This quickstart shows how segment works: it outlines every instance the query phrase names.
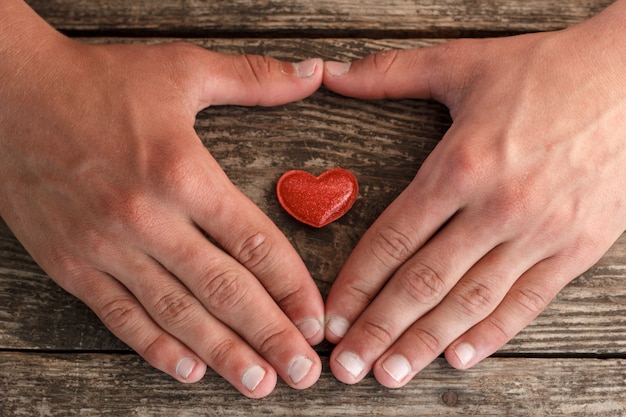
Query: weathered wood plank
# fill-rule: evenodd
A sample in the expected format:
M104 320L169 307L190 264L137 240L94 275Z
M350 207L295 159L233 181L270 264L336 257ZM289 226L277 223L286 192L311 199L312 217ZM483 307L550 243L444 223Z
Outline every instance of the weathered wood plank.
M217 107L205 110L199 115L196 126L199 136L237 186L267 213L286 234L304 259L322 292L326 294L345 259L368 226L411 180L419 166L449 126L450 121L445 108L433 102L404 100L371 102L348 99L321 90L302 102L274 108ZM54 285L25 252L4 224L0 222L0 349L109 350L128 350L123 344L112 337L86 307ZM626 354L626 235L624 235L597 265L567 287L537 320L500 352L514 354L588 354L621 355ZM346 217L320 230L304 227L284 213L274 195L276 180L285 170L297 168L317 173L334 166L348 167L359 177L361 196ZM326 59L351 59L379 49L428 45L438 41L362 40L335 39L334 40L195 40L201 46L228 53L258 53L294 60L316 55ZM104 39L92 39L91 42L109 42ZM155 42L153 38L133 42Z
M326 358L324 372L317 384L305 391L294 390L280 382L272 395L264 400L247 400L210 370L202 382L192 385L184 385L153 369L133 355L63 355L11 353L0 353L0 414L4 416L97 416L101 415L128 416L253 416L270 414L277 416L352 416L357 415L380 416L557 416L623 416L626 412L626 360L562 359L490 359L471 370L462 372L451 369L441 360L436 361L405 387L397 390L389 390L382 387L370 376L355 386L343 385L329 374Z
M336 36L341 32L368 36L394 33L401 36L429 36L471 35L475 33L521 32L559 29L581 21L597 13L610 4L612 0L515 0L511 1L487 0L416 1L412 0L365 0L357 2L350 0L269 0L252 2L245 0L222 1L178 0L107 1L85 0L26 0L31 6L58 29L73 31L148 31L152 33L174 33L209 37L218 34L237 36L247 33L297 33L301 36Z

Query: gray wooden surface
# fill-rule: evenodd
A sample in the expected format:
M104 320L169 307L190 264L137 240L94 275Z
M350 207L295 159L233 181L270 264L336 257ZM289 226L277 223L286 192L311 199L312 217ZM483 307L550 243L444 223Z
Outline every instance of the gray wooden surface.
M163 416L190 415L358 415L419 416L455 415L482 416L528 415L625 416L626 408L626 235L592 268L564 289L541 316L495 355L468 372L455 371L440 358L403 389L389 390L378 385L371 375L358 385L345 386L334 379L328 370L329 343L317 347L325 367L319 383L307 391L295 391L280 382L275 393L263 400L247 400L211 371L200 383L187 387L152 369L104 328L89 309L49 281L0 220L0 415L56 416L67 415ZM303 257L324 296L352 247L373 220L411 180L418 168L450 124L445 107L429 101L361 101L342 98L322 89L304 101L274 108L213 107L200 113L196 125L199 135L233 181L279 225ZM605 7L611 1L355 1L315 2L293 1L235 2L157 0L153 1L31 0L30 4L57 27L87 42L166 42L173 36L194 35L188 40L214 50L230 53L258 53L295 61L312 56L346 61L380 49L425 46L456 36L512 33L560 28L582 20ZM301 225L282 211L273 193L277 179L285 170L298 168L317 174L336 165L351 169L360 180L361 195L345 218L318 231Z

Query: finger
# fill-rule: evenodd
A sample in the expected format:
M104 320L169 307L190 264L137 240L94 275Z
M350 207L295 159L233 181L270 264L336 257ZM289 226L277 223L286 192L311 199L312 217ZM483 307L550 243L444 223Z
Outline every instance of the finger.
M198 55L199 69L197 86L201 86L198 91L198 98L201 108L211 105L218 105L273 106L295 101L305 98L317 90L321 84L323 73L323 61L317 58L295 63L280 61L274 58L256 55L226 55L203 50Z
M268 395L274 388L276 381L276 374L272 366L251 347L247 342L242 339L237 331L230 328L223 322L210 313L191 290L158 263L144 254L113 253L117 261L108 266L111 272L134 296L146 312L159 327L188 347L210 367L222 376L246 396L257 398Z
M381 355L417 320L437 306L449 291L468 270L498 243L494 236L486 230L474 230L475 220L463 213L456 217L398 270L373 302L361 315L331 354L331 368L338 379L348 383L357 382Z
M324 337L323 325L324 321L324 303L319 290L302 260L286 238L266 216L244 196L231 193L231 199L226 198L221 201L230 214L229 219L223 219L230 233L222 233L222 229L214 230L207 224L199 224L218 241L223 248L251 272L262 284L288 318L297 326L303 336L313 345L321 342Z
M571 269L571 260L564 260L555 255L535 265L520 277L508 292L503 300L494 312L474 326L450 345L445 352L446 359L454 367L460 369L470 368L502 347L537 317L564 286L568 282L580 272Z
M475 60L469 52L483 40L458 40L431 47L418 49L381 51L351 63L326 62L323 83L329 89L340 94L352 97L367 99L402 98L433 98L447 104L446 91L458 91L474 73L476 65Z
M401 336L377 361L374 367L376 378L385 386L396 388L404 385L417 373L429 364L445 350L452 342L495 310L516 280L535 263L540 254L522 250L514 243L505 243L496 247L475 264L449 292L439 304L425 315L418 318Z
M98 316L111 332L135 351L154 367L170 375L180 381L189 383L198 381L204 376L206 369L206 363L180 341L161 329L152 319L133 295L116 280L109 275L95 270L81 272L81 279L75 281L71 292L86 303Z
M211 158L214 168L198 174L197 178L203 178L202 194L210 198L198 199L198 191L190 190L186 198L195 197L195 209L190 215L199 227L219 243L221 247L256 277L285 314L298 328L306 340L312 345L320 343L324 337L323 325L324 321L324 303L319 290L302 260L285 236L265 214L230 182L219 168ZM209 179L206 172L214 172ZM221 196L217 200L211 196Z
M326 304L326 338L333 343L337 343L346 333L350 326L375 297L394 272L431 238L458 210L460 203L449 181L440 181L428 174L433 170L421 169L412 182L384 212L368 230L348 258L330 290ZM426 168L433 162L434 153L425 163ZM427 194L430 198L421 198ZM452 252L446 249L446 253Z
M274 301L260 282L254 275L226 253L210 243L201 232L190 224L178 224L176 230L188 230L187 233L179 233L169 238L167 244L160 244L157 255L165 268L178 277L210 314L235 332L276 370L285 381L294 388L307 388L317 381L321 372L321 363L318 356L295 326ZM198 331L184 328L180 334L181 339L186 341L185 335Z

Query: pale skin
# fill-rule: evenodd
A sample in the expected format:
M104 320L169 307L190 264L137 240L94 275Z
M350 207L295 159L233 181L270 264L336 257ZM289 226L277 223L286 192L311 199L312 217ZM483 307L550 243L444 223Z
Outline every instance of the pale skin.
M233 186L192 129L196 112L210 105L276 105L306 98L323 83L338 93L361 98L435 98L449 107L455 123L421 168L413 182L365 234L337 278L326 303L326 338L338 344L331 357L331 370L342 382L357 383L371 368L383 386L402 387L442 352L456 368L469 368L491 354L529 323L561 288L595 262L625 229L626 120L626 54L622 39L626 2L620 1L594 19L564 31L495 40L467 40L421 50L383 52L346 66L314 59L296 65L258 56L225 56L186 44L90 46L61 37L20 0L0 2L0 198L0 215L40 265L58 284L85 302L117 336L157 368L186 383L199 381L209 365L246 396L257 398L270 394L279 376L294 388L305 389L318 380L322 365L310 346L323 340L324 304L301 259L273 223ZM221 250L204 237L207 233L221 245Z
M326 305L326 339L338 344L329 358L333 374L344 383L358 383L371 369L380 384L394 389L404 385L443 352L453 368L470 368L494 352L530 323L564 286L595 263L626 229L626 45L623 40L626 23L626 1L619 1L594 18L563 31L488 40L462 40L427 49L381 52L348 65L335 62L326 64L324 85L343 95L367 99L396 98L434 98L449 107L453 121L452 127L420 168L414 180L367 231L347 261L331 289Z
M209 365L248 397L264 397L272 391L279 376L297 390L309 387L319 379L322 363L311 346L323 340L323 299L300 257L272 221L231 183L194 132L195 113L208 106L230 104L271 106L302 99L320 88L324 61L317 59L294 64L258 56L226 56L187 44L91 46L75 42L57 33L20 0L2 0L0 7L0 215L33 257L57 284L87 303L112 332L155 367L186 383L200 381ZM211 243L204 234L211 236L221 248Z

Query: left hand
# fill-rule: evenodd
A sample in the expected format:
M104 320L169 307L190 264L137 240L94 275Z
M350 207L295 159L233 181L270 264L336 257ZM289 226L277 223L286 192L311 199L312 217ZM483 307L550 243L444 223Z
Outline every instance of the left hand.
M358 383L371 368L379 382L388 387L401 387L444 351L450 365L463 369L471 367L501 347L535 318L564 286L595 263L626 229L626 48L623 43L626 2L619 1L597 17L564 31L496 39L456 41L426 49L377 53L343 68L336 63L327 64L324 82L329 89L344 95L368 99L391 98L433 98L449 106L454 123L407 188L364 235L340 273L328 296L326 338L338 344L331 356L331 370L344 383Z

